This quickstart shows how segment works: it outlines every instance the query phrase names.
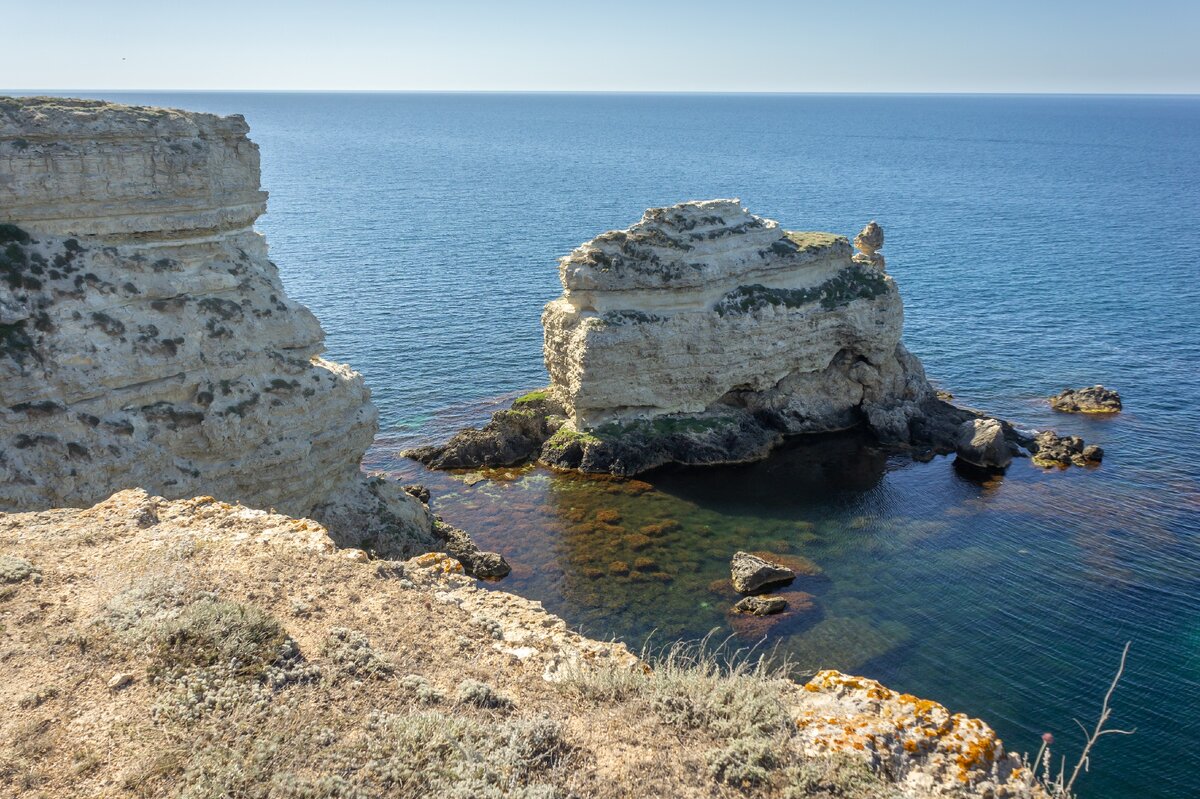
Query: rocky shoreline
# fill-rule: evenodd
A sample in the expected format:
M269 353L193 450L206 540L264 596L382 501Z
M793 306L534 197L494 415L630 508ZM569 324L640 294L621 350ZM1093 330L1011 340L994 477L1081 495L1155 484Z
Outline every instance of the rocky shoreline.
M784 795L799 786L809 795L1044 798L1031 770L984 723L865 679L824 670L802 683L781 672L723 668L703 658L638 659L623 644L586 639L533 601L482 587L474 578L503 578L510 566L429 511L429 492L361 471L362 456L379 425L361 375L321 358L324 334L313 315L288 297L254 222L265 209L256 149L243 119L81 100L0 98L0 226L0 655L8 677L0 688L0 783L12 796L402 796L407 787L463 796ZM412 453L440 469L510 464L535 458L557 468L630 476L666 463L705 464L762 458L788 436L867 426L881 442L919 454L963 450L963 431L981 418L938 397L899 339L903 309L881 253L884 232L872 222L856 239L786 231L726 200L650 210L640 224L593 239L560 263L565 295L546 307L547 363L554 383L442 447ZM991 419L977 444L993 460L1020 446L1060 447L1069 463L1088 456L1080 441L1037 441ZM733 573L747 593L780 581L782 569L741 552L752 574ZM749 614L780 609L778 599L758 597Z

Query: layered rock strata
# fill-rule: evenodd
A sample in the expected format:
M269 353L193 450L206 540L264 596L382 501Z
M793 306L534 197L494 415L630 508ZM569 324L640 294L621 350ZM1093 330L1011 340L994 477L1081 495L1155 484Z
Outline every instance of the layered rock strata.
M92 505L118 489L137 486L170 498L205 494L298 516L320 517L340 539L399 556L443 546L427 508L390 482L362 475L359 462L377 430L377 414L361 377L347 366L322 360L323 331L311 312L288 297L254 222L264 212L267 194L259 187L259 152L242 117L114 105L93 101L47 98L0 98L0 510Z
M510 410L497 412L483 429L464 430L444 445L421 447L404 453L436 469L506 465L533 458L553 467L630 476L669 463L692 465L739 462L760 459L789 435L840 431L864 425L885 445L930 454L955 452L963 425L984 418L980 413L946 403L928 383L921 364L902 344L903 307L895 281L885 272L883 229L873 220L855 238L856 254L846 237L828 233L795 232L746 211L737 200L712 200L651 209L631 228L607 232L580 246L558 262L563 295L547 304L542 315L545 363L552 385L518 400ZM1037 451L1037 440L1002 422L996 452Z

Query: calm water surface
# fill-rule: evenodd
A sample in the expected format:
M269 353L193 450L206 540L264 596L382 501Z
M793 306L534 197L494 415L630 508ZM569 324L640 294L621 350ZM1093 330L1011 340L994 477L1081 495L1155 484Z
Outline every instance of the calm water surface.
M851 669L989 720L1012 748L1034 750L1047 729L1073 752L1080 737L1072 719L1091 720L1126 639L1133 642L1128 674L1115 699L1115 721L1139 732L1102 741L1081 787L1086 797L1191 797L1200 792L1200 435L1194 416L1200 387L1200 100L1193 98L183 94L109 95L113 99L246 115L261 150L271 212L260 221L290 293L313 308L328 333L329 355L366 373L384 421L370 464L431 485L437 511L510 557L515 573L502 587L536 598L591 634L641 643L699 636L716 626L748 643L765 637L804 666ZM557 476L540 469L503 470L470 489L454 476L428 474L397 456L400 448L482 420L505 399L545 383L538 312L559 290L554 259L601 231L631 224L647 206L731 195L788 227L852 234L873 218L887 229L886 256L907 304L906 340L936 382L967 403L1028 424L1082 435L1109 453L1100 469L1048 473L1019 461L1005 477L981 484L959 475L947 458L923 464L889 456L852 437L797 442L767 462L743 467L662 471L630 484ZM727 562L736 548L783 554L810 568L794 587L794 605L812 605L771 625L730 624ZM1121 389L1127 410L1112 420L1054 415L1039 398L1063 388L1099 382Z

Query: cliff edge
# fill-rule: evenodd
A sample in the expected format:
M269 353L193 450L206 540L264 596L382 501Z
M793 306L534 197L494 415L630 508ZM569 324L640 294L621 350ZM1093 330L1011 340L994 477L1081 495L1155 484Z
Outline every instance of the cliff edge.
M406 561L370 561L362 551L337 549L322 525L201 497L171 501L130 489L88 508L0 515L0 655L6 670L0 693L0 794L16 797L394 797L711 797L889 799L929 797L1045 799L1028 768L982 722L865 679L822 670L804 684L769 669L727 669L685 650L642 662L621 645L586 639L532 601L478 586L452 558L431 553Z
M339 540L390 555L412 555L443 545L427 509L390 482L362 475L359 462L378 428L377 413L359 374L322 358L324 332L310 311L288 297L254 222L264 212L267 194L259 187L259 154L242 117L115 105L97 101L54 98L0 98L0 510L92 505L120 488L139 487L166 497L210 496L324 521Z

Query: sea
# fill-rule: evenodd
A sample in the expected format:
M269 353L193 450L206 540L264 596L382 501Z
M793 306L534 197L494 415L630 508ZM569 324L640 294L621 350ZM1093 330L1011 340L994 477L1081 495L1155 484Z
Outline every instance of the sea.
M622 640L636 650L712 635L727 646L785 657L799 673L837 667L987 720L1013 751L1036 752L1046 731L1055 735L1054 767L1071 767L1092 724L1128 641L1127 669L1112 698L1111 726L1136 733L1102 737L1075 788L1085 799L1182 799L1200 792L1200 98L1147 96L154 93L64 92L127 102L245 115L260 150L270 210L259 222L289 293L313 309L327 332L328 356L364 373L383 423L366 465L432 488L434 511L508 557L514 573L496 587L536 599L591 636ZM1004 476L980 481L943 456L923 464L882 451L861 434L797 439L765 461L745 466L663 470L626 482L558 475L536 467L497 470L470 487L460 475L430 473L398 454L415 443L437 441L548 381L542 362L540 308L561 292L555 260L602 231L630 226L648 207L730 196L790 229L854 234L873 218L885 228L887 266L906 302L905 339L936 385L963 403L1029 427L1079 435L1106 450L1102 466L1049 471L1018 459ZM729 617L728 560L735 550L770 551L804 567L791 595L798 610L775 622L755 623ZM1121 391L1125 411L1108 418L1054 413L1045 398L1063 389L1099 383Z

